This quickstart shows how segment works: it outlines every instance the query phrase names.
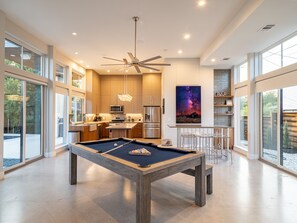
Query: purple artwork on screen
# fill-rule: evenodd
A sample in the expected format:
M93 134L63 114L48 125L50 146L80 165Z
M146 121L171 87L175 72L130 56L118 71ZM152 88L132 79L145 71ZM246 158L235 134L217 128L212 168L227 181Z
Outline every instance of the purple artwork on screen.
M201 86L176 86L176 123L201 123Z

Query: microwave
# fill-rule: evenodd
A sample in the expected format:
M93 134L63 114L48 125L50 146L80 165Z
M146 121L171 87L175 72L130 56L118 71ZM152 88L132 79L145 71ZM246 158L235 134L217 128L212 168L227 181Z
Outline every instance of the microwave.
M113 114L123 114L124 112L124 106L122 105L110 105L110 113Z

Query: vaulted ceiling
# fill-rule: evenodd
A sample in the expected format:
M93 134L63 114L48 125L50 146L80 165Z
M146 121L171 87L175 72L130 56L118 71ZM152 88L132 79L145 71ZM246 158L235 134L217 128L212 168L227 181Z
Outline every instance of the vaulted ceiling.
M297 0L205 0L205 6L199 6L199 1L195 0L89 0L82 1L76 0L15 0L13 1L0 1L0 8L9 19L48 44L54 45L59 51L83 66L93 69L102 74L106 74L108 69L113 73L123 73L123 69L119 70L120 67L102 67L101 64L112 62L102 58L104 56L121 59L128 58L127 52L134 52L134 27L133 16L139 16L137 46L137 56L140 60L159 55L165 58L199 58L202 65L218 68L228 68L245 60L247 53L260 51L283 38L297 31ZM268 31L260 31L261 27L273 23L275 27ZM190 38L184 39L184 34L189 34ZM129 73L135 73L134 69L130 69ZM73 31L78 35L72 35ZM223 58L231 58L224 61ZM179 49L183 53L178 53Z

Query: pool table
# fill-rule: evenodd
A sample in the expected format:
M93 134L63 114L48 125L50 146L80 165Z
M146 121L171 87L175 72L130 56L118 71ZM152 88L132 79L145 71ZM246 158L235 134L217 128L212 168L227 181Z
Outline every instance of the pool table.
M77 155L108 169L124 177L136 182L136 223L146 223L150 222L151 212L151 183L155 181L191 168L195 168L195 204L199 206L204 206L206 202L205 187L205 153L197 152L174 148L163 148L151 143L147 143L125 138L118 138L114 139L109 139L76 143L69 146L70 161L69 170L70 168L69 182L72 186L77 183ZM130 155L128 151L144 148L151 152L151 156L144 156Z

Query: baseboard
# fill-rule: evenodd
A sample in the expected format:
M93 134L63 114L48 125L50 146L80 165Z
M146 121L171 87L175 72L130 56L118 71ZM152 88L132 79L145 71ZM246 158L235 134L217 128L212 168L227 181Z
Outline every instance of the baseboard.
M233 146L233 150L236 151L236 152L241 154L242 155L246 156L247 157L248 156L248 152L240 147L236 146Z
M259 154L249 154L247 155L248 159L252 160L256 160L259 159Z
M49 158L57 156L56 155L56 151L53 151L49 152L45 152L44 155L46 158Z

